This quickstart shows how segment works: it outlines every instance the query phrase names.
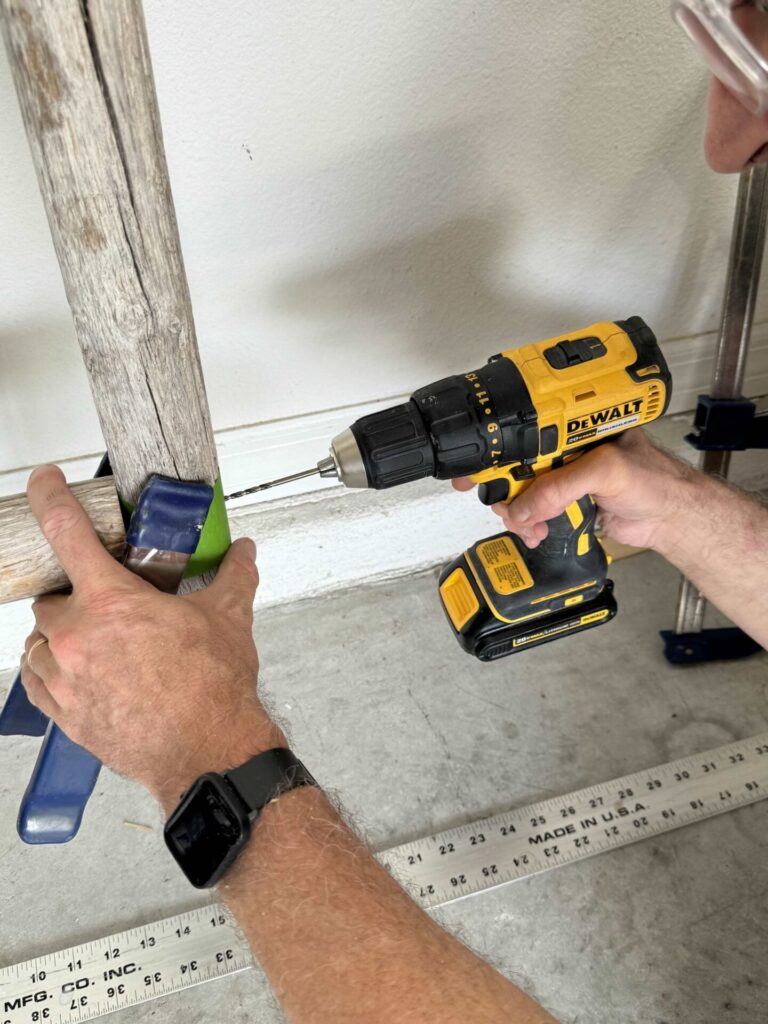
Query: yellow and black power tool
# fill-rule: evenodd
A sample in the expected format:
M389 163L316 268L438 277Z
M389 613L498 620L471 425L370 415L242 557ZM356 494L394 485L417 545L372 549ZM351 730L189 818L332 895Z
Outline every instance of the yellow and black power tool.
M602 322L550 339L502 352L476 371L444 379L415 391L409 402L363 417L332 441L330 455L311 470L231 496L237 496L314 473L336 477L347 486L383 489L429 476L446 479L469 475L477 484L482 503L510 502L540 474L570 461L589 448L663 415L671 396L671 377L655 336L639 316L624 321ZM612 581L607 578L608 558L594 535L596 508L588 495L548 523L549 535L534 550L506 531L479 541L443 569L438 590L449 622L462 647L485 662L606 622L617 613Z

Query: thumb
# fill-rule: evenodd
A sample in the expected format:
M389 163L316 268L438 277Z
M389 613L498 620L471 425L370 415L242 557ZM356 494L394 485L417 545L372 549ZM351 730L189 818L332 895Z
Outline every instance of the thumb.
M468 477L456 477L451 482L454 489L461 492L469 491L475 487L474 482Z
M529 528L535 525L552 519L561 514L571 504L588 494L598 497L611 495L621 488L620 476L623 471L622 458L613 451L611 444L587 453L568 465L547 472L535 480L523 493L504 509L503 517L512 530L518 527Z
M258 570L255 563L256 551L255 543L249 538L240 538L231 545L220 565L215 579L204 593L218 604L251 613L259 580Z

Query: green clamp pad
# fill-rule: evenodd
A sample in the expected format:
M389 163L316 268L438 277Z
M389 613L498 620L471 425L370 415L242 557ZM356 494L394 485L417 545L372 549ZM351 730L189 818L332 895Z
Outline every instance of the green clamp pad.
M195 551L192 555L183 576L185 578L201 575L216 569L231 545L231 537L225 504L222 484L220 477L214 484L212 501Z

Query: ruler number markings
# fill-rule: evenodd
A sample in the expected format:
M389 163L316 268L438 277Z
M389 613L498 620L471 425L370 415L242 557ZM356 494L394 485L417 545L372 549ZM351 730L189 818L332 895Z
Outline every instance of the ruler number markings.
M0 972L0 1024L61 1024L72 1021L85 1021L125 1007L252 967L252 956L236 930L227 910L216 904L200 909L50 955L31 960ZM3 975L12 971L14 984L8 986Z
M571 793L463 826L400 847L384 855L393 873L405 881L412 895L427 906L432 907L576 860L638 841L767 797L768 793L768 737L762 735ZM448 870L451 862L463 870Z
M520 879L682 827L768 797L768 737L767 733L736 743L450 829L385 851L378 857L424 907L431 908L501 886ZM0 969L0 1024L74 1024L253 967L251 954L225 907L214 904Z

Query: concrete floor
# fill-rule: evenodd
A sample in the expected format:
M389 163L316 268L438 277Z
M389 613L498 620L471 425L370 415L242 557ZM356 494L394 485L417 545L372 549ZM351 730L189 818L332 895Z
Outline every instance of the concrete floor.
M676 572L648 553L613 566L621 614L611 625L485 667L455 648L436 605L434 572L257 613L255 632L263 666L263 690L289 727L295 747L321 782L336 791L364 836L377 848L705 749L768 729L767 655L741 663L672 670L662 659L657 631L671 623L677 584ZM763 803L457 904L438 913L443 921L568 1024L748 1024L768 1016L768 977L765 954L768 937L768 803ZM198 905L203 901L184 883L163 849L160 814L141 789L104 771L78 840L63 848L25 848L13 831L17 804L35 755L36 741L20 738L0 743L0 966ZM212 1022L275 1024L282 1019L259 974L250 972L122 1012L121 1021ZM124 819L152 824L151 833L126 828Z

